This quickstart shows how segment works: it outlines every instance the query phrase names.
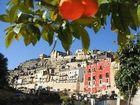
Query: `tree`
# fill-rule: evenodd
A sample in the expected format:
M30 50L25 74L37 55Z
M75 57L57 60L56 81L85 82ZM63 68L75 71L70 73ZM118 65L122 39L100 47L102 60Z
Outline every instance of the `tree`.
M0 52L0 88L5 88L3 87L8 85L7 80L7 58L5 58Z
M34 45L39 41L41 37L45 40L51 45L56 38L60 40L65 50L69 49L72 43L75 38L80 39L82 42L83 47L84 51L87 51L89 47L90 43L89 35L88 34L86 30L86 28L90 28L94 30L96 34L100 29L101 29L105 28L106 24L106 19L110 16L112 17L110 18L111 24L111 30L116 32L118 35L118 43L121 47L122 46L127 42L127 36L131 34L131 30L137 30L140 25L140 0L97 0L98 2L98 11L95 16L86 17L84 16L79 18L79 19L71 21L71 20L64 19L61 15L59 10L59 6L60 0L9 0L8 4L7 4L9 8L7 9L5 14L1 14L0 16L0 20L12 24L6 29L5 30L6 34L5 38L6 46L7 47L11 44L14 39L19 40L21 36L23 37L25 45L33 44ZM87 7L88 9L88 4Z
M125 47L121 49L117 52L118 56L118 58L120 65L120 70L116 73L115 80L117 88L119 89L121 94L126 97L128 102L127 101L127 105L130 105L131 100L131 96L132 98L136 93L138 88L140 77L140 55L139 57L140 51L140 38L138 37L134 39L132 39L126 43Z

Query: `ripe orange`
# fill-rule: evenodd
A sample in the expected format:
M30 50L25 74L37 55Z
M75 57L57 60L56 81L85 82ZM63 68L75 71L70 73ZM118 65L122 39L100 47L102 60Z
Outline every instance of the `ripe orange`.
M84 6L81 1L82 0L60 0L59 9L61 16L66 19L70 20L74 20L79 19L82 15L84 11Z
M98 4L97 0L82 0L82 4L83 4L85 8L85 12L84 10L83 16L87 16L88 17L92 16L96 14L98 10Z

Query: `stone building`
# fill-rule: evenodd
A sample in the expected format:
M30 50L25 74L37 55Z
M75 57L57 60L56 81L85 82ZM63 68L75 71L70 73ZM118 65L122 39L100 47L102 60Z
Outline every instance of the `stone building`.
M23 63L21 63L18 67L11 71L8 72L10 72L9 81L10 86L19 89L23 87L24 87L30 90L31 89L37 89L40 87L45 88L50 87L56 90L60 90L69 89L71 92L76 91L84 91L84 74L86 65L92 63L93 60L103 58L111 58L111 56L108 56L108 53L111 55L113 54L111 52L103 52L98 50L93 51L95 50L90 51L85 55L83 51L84 50L77 50L75 54L73 55L69 52L66 53L54 50L49 56L42 54L39 55L39 58L35 59L28 60Z

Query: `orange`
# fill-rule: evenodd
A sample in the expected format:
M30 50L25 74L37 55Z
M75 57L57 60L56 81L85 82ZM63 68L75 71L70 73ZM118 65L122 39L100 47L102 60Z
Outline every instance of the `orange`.
M81 1L82 0L60 0L59 9L61 15L64 19L73 20L79 19L82 15L84 11L84 6Z
M82 0L82 4L83 4L85 9L83 15L83 16L87 16L88 17L92 16L96 14L98 10L98 1L96 0Z

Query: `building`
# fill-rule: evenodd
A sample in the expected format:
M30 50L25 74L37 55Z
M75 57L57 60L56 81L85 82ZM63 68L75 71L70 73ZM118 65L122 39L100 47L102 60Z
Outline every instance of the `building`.
M62 70L56 75L52 76L50 82L47 83L48 86L51 87L56 90L60 90L61 91L66 89L70 91L70 92L74 92L78 91L80 92L82 91L83 93L83 89L84 73L84 68L78 67L80 68L70 69L66 68Z
M118 70L119 70L120 66L120 64L118 62L114 61L112 62L111 63L110 72L110 76L111 84L110 91L115 91L115 93L118 93L119 91L116 87L115 81L114 77L115 79L115 75Z
M56 90L58 89L61 90L67 89L71 91L71 92L78 91L83 92L85 88L86 93L87 92L91 92L93 93L97 91L101 91L104 90L110 86L110 71L109 67L110 67L112 53L110 52L103 52L99 50L92 50L85 54L83 50L77 50L75 54L73 56L70 52L64 53L66 52L54 51L56 50L52 51L50 55L48 56L44 54L40 54L39 57L40 58L28 60L22 63L16 68L12 71L9 71L10 77L9 75L9 80L10 86L11 86L18 89L24 87L28 89L38 89L38 87L47 88L45 87L50 87ZM94 83L90 81L95 81ZM100 77L100 80L97 79ZM95 72L93 71L95 68ZM89 90L92 89L92 91ZM85 71L85 76L84 74ZM93 78L90 77L95 77Z
M105 92L110 88L111 82L110 73L111 59L109 58L105 58L107 59L101 59L97 61L94 61L94 63L87 65L84 76L84 91L87 93L92 93Z

